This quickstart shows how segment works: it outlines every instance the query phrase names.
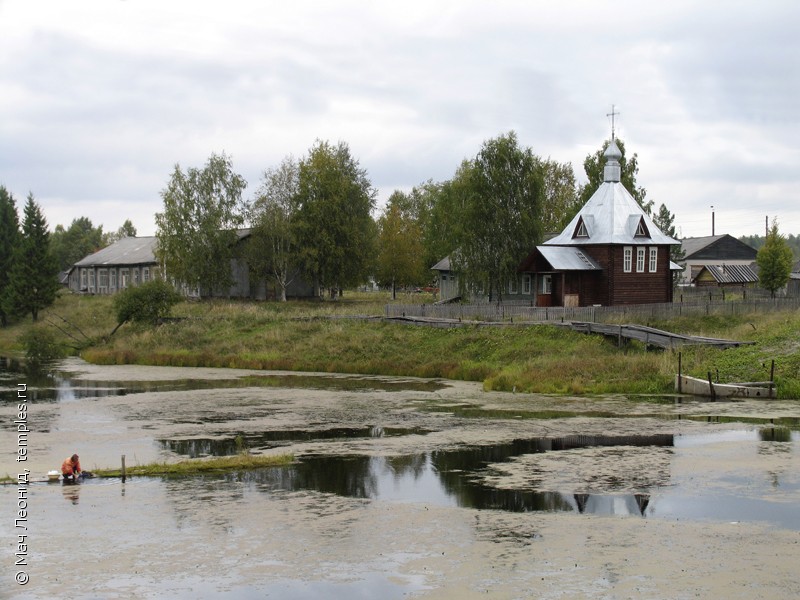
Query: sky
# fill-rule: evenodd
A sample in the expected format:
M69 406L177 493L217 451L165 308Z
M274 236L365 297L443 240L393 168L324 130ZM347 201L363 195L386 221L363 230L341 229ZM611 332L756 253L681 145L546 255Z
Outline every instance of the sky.
M514 130L520 143L542 157L572 164L579 182L586 182L582 161L610 138L612 105L617 136L638 156L638 180L650 199L674 212L679 237L704 236L714 234L764 235L766 221L777 217L780 232L800 234L800 3L795 0L643 2L639 0L598 1L342 0L281 2L181 0L0 0L0 181L22 205L30 192L41 206L51 228L83 216L113 232L129 218L141 235L155 235L154 214L163 209L161 194L175 168L202 168L211 154L226 154L248 183L245 198L253 197L265 170L277 166L288 155L301 159L317 141L346 142L375 187L379 207L394 190L406 191L425 182L450 180L463 160L475 157L484 141Z

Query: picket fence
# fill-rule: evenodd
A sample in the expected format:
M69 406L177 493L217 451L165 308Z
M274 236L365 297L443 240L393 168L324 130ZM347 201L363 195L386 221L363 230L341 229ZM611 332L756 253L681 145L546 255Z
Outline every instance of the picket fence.
M691 297L687 294L671 303L648 304L617 306L561 307L537 307L521 303L434 304L389 304L384 307L386 318L410 317L470 321L487 321L492 322L507 321L520 322L587 321L601 323L639 322L644 323L686 315L738 315L762 312L800 309L800 297L749 297L745 299L740 296L723 300L721 295L696 294Z

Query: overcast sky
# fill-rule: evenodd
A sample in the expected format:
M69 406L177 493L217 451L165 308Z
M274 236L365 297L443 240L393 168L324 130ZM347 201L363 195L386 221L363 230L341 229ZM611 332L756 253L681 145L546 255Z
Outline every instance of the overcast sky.
M617 134L639 158L638 180L658 207L662 202L674 213L681 237L711 235L712 205L718 234L764 234L765 217L778 217L780 232L800 234L800 4L797 0L641 2L625 1L353 1L57 0L0 0L0 180L22 204L31 190L52 227L85 215L109 232L130 218L142 236L155 234L154 214L162 209L161 194L175 166L201 168L211 153L227 153L249 184L245 196L252 196L263 172L289 154L301 158L317 139L347 143L384 201L397 188L405 191L428 180L450 180L462 159L475 157L483 141L511 130L537 155L572 163L579 181L585 181L582 161L609 137L611 104L618 108Z

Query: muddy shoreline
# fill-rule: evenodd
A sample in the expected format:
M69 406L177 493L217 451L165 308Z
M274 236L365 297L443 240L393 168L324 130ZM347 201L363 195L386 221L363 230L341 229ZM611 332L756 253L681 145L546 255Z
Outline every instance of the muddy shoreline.
M324 491L281 489L258 480L221 475L194 479L115 482L84 486L74 499L52 485L31 489L32 521L40 524L31 535L31 583L20 587L4 574L3 585L16 598L59 597L67 584L77 598L238 597L535 598L783 598L800 596L800 529L753 520L635 516L483 510L437 502L348 497ZM43 473L77 447L87 468L116 467L123 452L130 464L182 458L154 440L228 440L237 435L254 440L266 430L316 432L370 426L413 433L401 435L292 439L250 451L263 453L291 451L297 457L373 457L378 460L502 444L521 439L553 439L571 436L676 436L676 447L591 447L517 456L480 475L485 485L502 490L546 489L608 496L666 492L687 484L711 493L746 494L749 500L800 510L800 452L797 442L743 441L746 434L800 418L800 404L789 401L701 402L671 398L561 397L483 392L476 383L302 373L302 386L293 387L280 380L229 388L231 379L298 374L127 366L99 367L71 359L63 368L73 376L71 392L56 400L34 403L29 411L34 443L28 467ZM188 381L220 382L219 386L120 393L119 383ZM15 473L11 406L2 403L2 470ZM73 573L47 568L74 558L84 567ZM0 490L6 513L11 514L15 489ZM13 566L13 548L5 544L2 560ZM6 518L1 528L6 540L15 533ZM668 510L667 500L654 501L649 509ZM771 482L762 492L751 489L765 478ZM702 435L728 435L704 444Z

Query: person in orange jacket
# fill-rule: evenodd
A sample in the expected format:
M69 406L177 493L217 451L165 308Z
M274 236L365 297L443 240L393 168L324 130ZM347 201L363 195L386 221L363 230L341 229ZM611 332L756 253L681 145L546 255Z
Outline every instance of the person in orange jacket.
M61 471L62 469L62 474L65 480L70 479L76 479L80 476L82 471L79 460L78 454L74 454L70 457L66 458L62 464Z

